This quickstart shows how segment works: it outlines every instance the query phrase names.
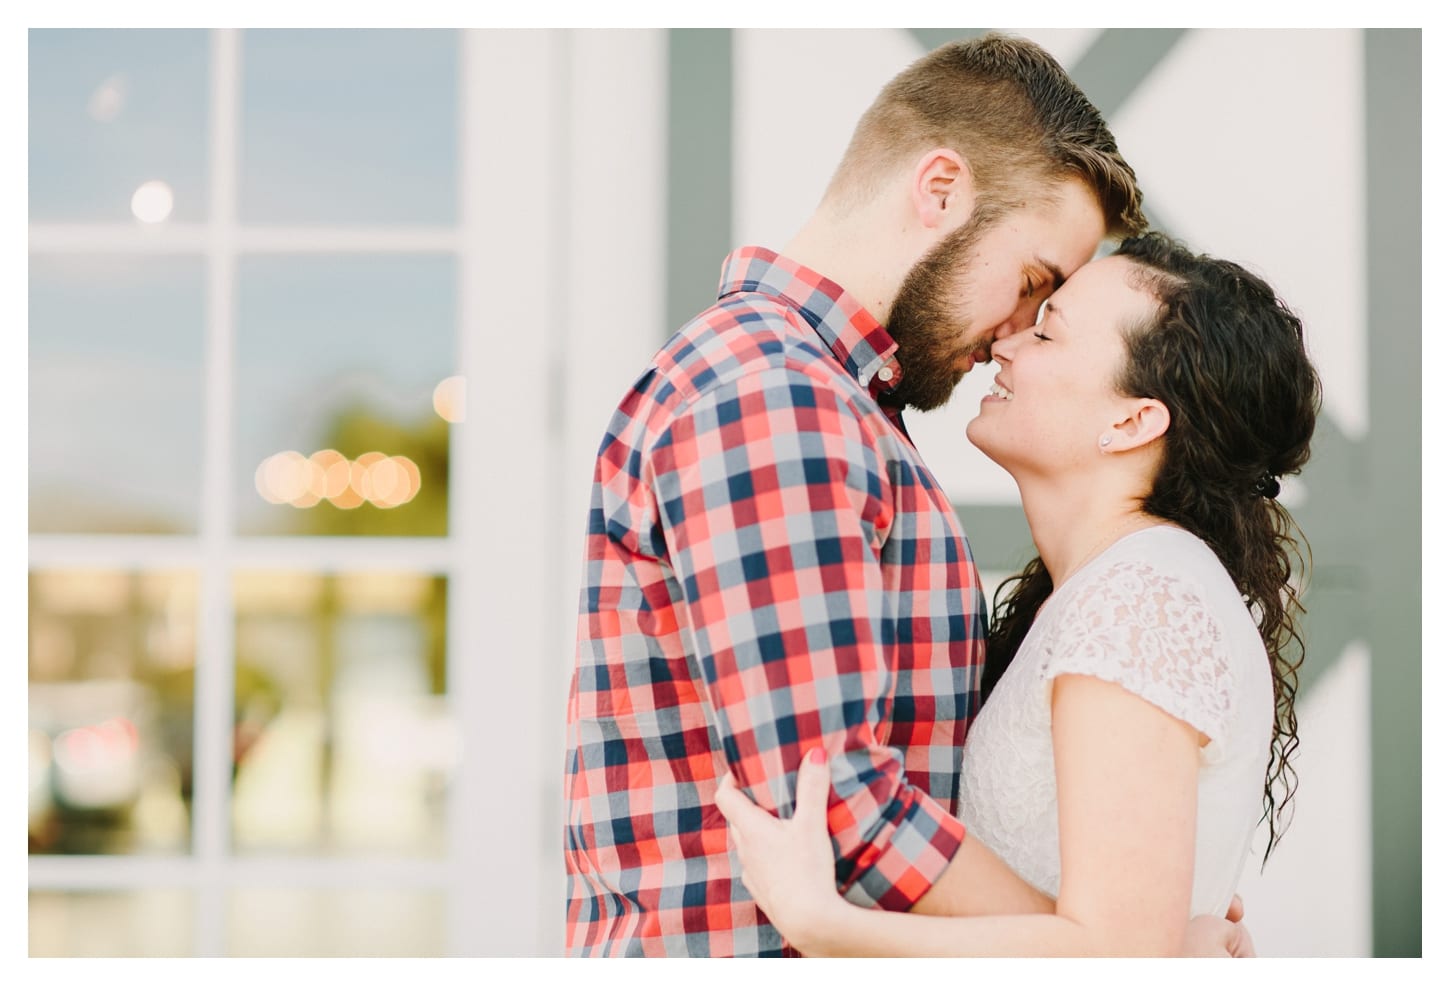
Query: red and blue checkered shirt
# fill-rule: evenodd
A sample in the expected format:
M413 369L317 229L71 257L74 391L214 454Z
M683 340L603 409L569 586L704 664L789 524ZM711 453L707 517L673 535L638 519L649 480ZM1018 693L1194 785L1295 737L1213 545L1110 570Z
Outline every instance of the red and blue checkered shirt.
M833 784L829 822L838 857L837 879L857 904L908 910L942 874L963 838L955 813L964 738L975 708L987 619L979 579L952 505L910 442L898 414L877 401L901 372L889 333L838 285L770 250L745 247L727 258L718 302L672 336L616 408L598 455L589 515L574 677L569 698L566 785L567 948L575 955L778 955L792 952L745 891L713 793L727 769L757 803L788 816L799 762L817 744L832 754Z

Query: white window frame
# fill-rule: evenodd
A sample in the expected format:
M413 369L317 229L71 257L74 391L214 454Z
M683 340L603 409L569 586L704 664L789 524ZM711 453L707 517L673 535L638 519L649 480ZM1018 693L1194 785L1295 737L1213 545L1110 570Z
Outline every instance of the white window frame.
M31 535L30 568L190 569L199 576L192 852L176 856L30 856L29 887L37 891L111 891L175 887L195 895L193 955L226 956L229 892L241 887L430 890L448 894L447 953L454 956L558 955L563 946L562 791L565 695L572 656L580 553L592 455L613 402L659 341L663 307L665 31L460 30L459 216L455 227L328 228L239 225L236 219L242 40L237 30L217 29L210 34L210 207L207 222L148 228L127 224L31 224L30 252L203 255L208 268L201 513L196 536ZM470 382L469 419L452 432L448 535L440 538L246 537L234 533L232 437L236 274L240 254L450 252L458 261L458 369ZM462 750L449 795L447 855L442 859L233 855L230 845L231 708L235 665L233 575L249 568L343 572L384 568L447 577L448 700Z

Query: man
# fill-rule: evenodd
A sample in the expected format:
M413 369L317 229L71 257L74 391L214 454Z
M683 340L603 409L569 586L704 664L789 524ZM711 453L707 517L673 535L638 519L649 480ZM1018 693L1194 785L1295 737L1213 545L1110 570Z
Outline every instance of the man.
M758 804L789 815L794 778L805 751L823 744L852 774L836 774L830 824L847 897L863 905L932 913L1035 910L1050 905L963 835L955 814L963 741L976 705L986 617L978 576L950 501L910 443L900 410L938 408L996 338L1031 326L1041 301L1093 255L1101 239L1144 229L1136 181L1099 114L1049 54L1024 40L992 36L944 46L916 62L886 86L862 119L821 204L781 255L756 246L737 250L725 262L719 301L670 338L618 406L599 452L588 529L576 668L570 695L567 788L568 949L579 955L789 955L739 881L712 793L726 770Z

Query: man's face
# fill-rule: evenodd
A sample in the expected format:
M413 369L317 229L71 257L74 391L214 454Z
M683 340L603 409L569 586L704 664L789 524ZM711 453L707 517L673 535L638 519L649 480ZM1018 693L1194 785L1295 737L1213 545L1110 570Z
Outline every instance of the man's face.
M978 362L988 362L992 342L1033 325L1040 304L1077 269L1090 260L1107 229L1096 200L1082 183L1073 179L1053 186L1053 201L1040 200L1013 211L984 226L979 211L941 241L909 270L884 325L899 347L896 354L903 377L893 396L908 406L927 411L946 404L962 377Z

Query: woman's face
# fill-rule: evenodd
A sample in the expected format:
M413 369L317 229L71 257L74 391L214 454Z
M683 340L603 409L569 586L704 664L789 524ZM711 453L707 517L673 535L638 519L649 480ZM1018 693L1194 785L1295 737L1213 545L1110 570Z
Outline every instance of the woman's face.
M968 425L968 439L1019 479L1024 472L1058 477L1084 464L1100 460L1099 438L1127 415L1134 400L1119 393L1114 385L1126 354L1121 328L1152 316L1158 302L1128 281L1133 264L1121 257L1108 257L1083 266L1044 304L1038 324L994 343L991 356L1001 366L978 414Z

